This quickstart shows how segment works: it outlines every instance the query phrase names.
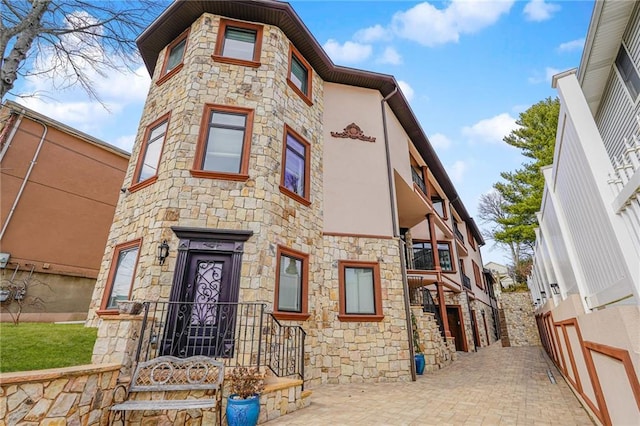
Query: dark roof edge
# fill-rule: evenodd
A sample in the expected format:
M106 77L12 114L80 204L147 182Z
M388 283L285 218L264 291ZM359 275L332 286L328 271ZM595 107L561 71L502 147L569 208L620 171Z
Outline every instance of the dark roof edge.
M265 19L258 21L277 26L282 30L324 81L378 90L386 98L398 85L395 76L335 65L290 4L286 2L273 0L198 1L176 0L155 20L141 34L136 41L149 73L153 75L159 52L204 13L222 14L222 11L234 10L235 16L226 12L229 17L246 20L258 14L264 15ZM421 154L461 218L470 225L473 233L479 243L483 245L484 241L479 229L467 211L444 168L403 94L391 97L388 101L390 107ZM162 41L154 43L152 39L157 32L161 34ZM277 10L277 16L268 14L273 10Z
M11 100L6 100L3 105L5 107L15 113L24 115L30 119L40 121L49 126L54 127L64 132L74 136L87 142L125 158L130 158L130 153L124 150L69 126L42 114Z

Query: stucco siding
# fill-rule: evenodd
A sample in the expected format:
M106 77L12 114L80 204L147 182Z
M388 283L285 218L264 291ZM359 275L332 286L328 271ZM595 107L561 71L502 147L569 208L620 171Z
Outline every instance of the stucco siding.
M331 233L344 233L391 236L393 232L391 224L391 215L387 174L385 146L380 103L381 98L378 91L330 83L325 83L324 88L324 169L323 173L324 193L324 231ZM351 123L358 125L366 136L375 137L375 143L356 139L332 137L331 132L341 133Z

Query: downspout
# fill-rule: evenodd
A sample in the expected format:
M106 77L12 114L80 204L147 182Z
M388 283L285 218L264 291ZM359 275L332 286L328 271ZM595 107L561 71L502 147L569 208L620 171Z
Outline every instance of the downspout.
M11 208L0 232L0 243L4 235L11 219L20 200L25 188L31 173L36 163L43 144L48 131L48 128L46 124L36 119L30 118L34 121L42 125L44 130L40 140L23 181ZM13 137L13 134L10 136Z
M391 92L381 100L381 109L387 168L389 197L391 210L393 236L398 239L398 246L400 254L401 272L404 296L404 301L406 324L409 352L409 362L412 382L417 380L416 369L414 359L415 354L413 344L413 338L410 306L408 282L407 277L405 252L402 239L399 234L396 211L396 205L393 188L393 182L392 167L390 157L390 150L385 105L389 99L398 92L397 85Z
M1 162L9 147L17 130L21 123L23 117L23 113L20 113L15 120L16 116L17 115L13 115L14 119L12 123L12 128L7 138L2 146L2 150L0 152L0 162ZM2 143L1 139L0 143Z

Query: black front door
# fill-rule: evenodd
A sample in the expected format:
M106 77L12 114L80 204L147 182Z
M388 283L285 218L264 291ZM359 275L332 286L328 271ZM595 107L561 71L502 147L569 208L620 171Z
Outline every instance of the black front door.
M178 252L162 341L159 354L181 357L200 355L221 358L233 358L235 348L235 340L240 282L240 273L244 243L251 237L253 231L212 229L175 226L171 228L179 239Z
M187 257L186 268L180 288L173 292L167 318L167 333L163 347L163 354L184 357L196 355L203 355L215 357L233 357L236 304L231 295L238 293L232 290L231 265L232 258L230 254L220 254L189 252Z

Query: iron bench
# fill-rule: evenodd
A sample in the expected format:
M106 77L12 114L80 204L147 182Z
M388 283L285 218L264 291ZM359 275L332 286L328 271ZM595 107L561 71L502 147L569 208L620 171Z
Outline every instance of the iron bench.
M124 390L124 396L123 401L111 406L110 411L121 411L123 423L126 411L164 410L197 409L216 408L217 424L221 426L221 408L222 386L224 378L224 363L205 356L194 356L183 359L171 356L161 356L150 360L138 363L128 386L124 384L119 385L114 391L114 400L116 400L116 393L120 390ZM132 398L137 392L193 391L198 390L212 391L216 394L210 398L198 399L165 399L137 400Z

